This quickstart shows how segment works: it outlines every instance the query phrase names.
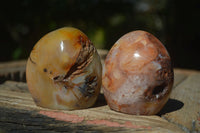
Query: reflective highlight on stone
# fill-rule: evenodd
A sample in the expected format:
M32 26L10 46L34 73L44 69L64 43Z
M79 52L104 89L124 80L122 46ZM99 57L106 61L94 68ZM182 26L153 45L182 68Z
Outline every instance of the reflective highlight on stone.
M102 77L102 68L99 56L96 49L92 43L84 33L77 29L70 27L66 27L54 31L49 33L39 40L32 50L29 58L27 64L26 72L27 82L29 89L35 102L39 106L54 109L64 109L69 110L87 108L94 104L100 91Z
M106 58L104 67L103 78L103 87L104 95L110 108L117 111L130 114L145 115L152 115L157 113L160 111L167 101L173 85L174 76L172 67L170 57L167 51L160 41L150 33L143 31L135 31L127 34L121 37L114 45L109 52Z

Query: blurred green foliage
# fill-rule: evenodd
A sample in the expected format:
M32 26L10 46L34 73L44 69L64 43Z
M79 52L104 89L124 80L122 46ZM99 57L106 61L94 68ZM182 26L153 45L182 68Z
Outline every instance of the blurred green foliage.
M175 0L99 0L8 0L4 1L1 1L0 8L0 53L0 61L6 61L24 59L28 57L31 50L34 45L42 36L51 31L66 26L72 26L77 28L84 32L92 41L97 48L103 48L109 50L112 46L120 37L128 32L135 30L145 30L153 34L162 41L167 48L172 58L175 67L198 69L200 70L200 63L199 59L198 46L200 35L200 19L200 2L197 0L189 1L183 0L181 1Z

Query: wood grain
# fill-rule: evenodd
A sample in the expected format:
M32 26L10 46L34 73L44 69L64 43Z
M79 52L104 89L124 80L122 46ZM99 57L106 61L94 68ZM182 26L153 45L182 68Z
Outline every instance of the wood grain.
M192 74L186 78L183 82L179 83L179 85L174 88L171 94L170 98L174 99L183 103L183 107L178 110L164 114L162 117L173 123L175 123L179 125L179 126L184 125L185 129L185 131L189 132L190 131L200 131L200 74L194 73L196 74Z
M180 128L173 124L172 124L158 116L142 116L128 115L120 113L110 110L107 105L98 105L98 103L103 101L97 101L97 105L91 108L87 109L71 111L56 110L52 110L41 108L36 106L33 101L29 92L26 84L12 81L8 81L0 85L0 106L1 114L0 121L2 130L9 131L13 131L16 126L16 130L23 131L30 130L29 127L36 131L60 131L56 128L52 129L54 127L61 127L62 124L66 125L65 129L68 130L68 127L72 131L76 131L83 130L78 126L85 127L85 131L120 132L133 132L131 131L140 132L161 132L165 133L169 132L184 132ZM37 126L31 123L33 121L38 122ZM53 125L53 127L48 127L48 125ZM31 117L32 121L27 120ZM40 126L43 125L45 129ZM73 119L69 116L73 116ZM66 119L62 119L63 116ZM53 122L49 121L53 119ZM75 118L75 123L73 122ZM57 123L54 121L59 121Z
M21 81L25 82L25 77L26 61L24 60L20 60L22 61L14 61L10 62L0 63L0 83L2 83L6 81L6 80L10 80Z

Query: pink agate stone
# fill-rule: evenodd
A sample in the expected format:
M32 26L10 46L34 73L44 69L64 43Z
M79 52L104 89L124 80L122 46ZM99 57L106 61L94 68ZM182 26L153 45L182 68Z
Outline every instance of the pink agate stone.
M152 115L158 113L166 103L169 97L173 85L174 75L170 57L166 49L160 41L150 33L143 31L133 31L121 37L114 45L109 52L106 58L104 67L103 78L103 89L104 95L110 108L117 111L129 114L144 115Z

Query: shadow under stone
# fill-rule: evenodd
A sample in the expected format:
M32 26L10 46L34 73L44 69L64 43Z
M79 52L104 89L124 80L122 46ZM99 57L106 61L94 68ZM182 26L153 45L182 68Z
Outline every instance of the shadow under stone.
M99 95L96 102L92 107L98 107L107 105L107 103L105 99L103 94L99 94Z
M157 115L159 115L160 116L165 114L168 113L181 109L184 105L184 103L178 100L174 99L171 99L171 97L162 109Z

